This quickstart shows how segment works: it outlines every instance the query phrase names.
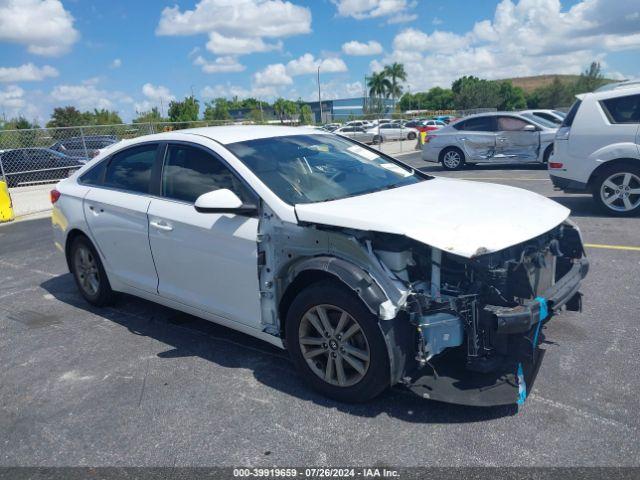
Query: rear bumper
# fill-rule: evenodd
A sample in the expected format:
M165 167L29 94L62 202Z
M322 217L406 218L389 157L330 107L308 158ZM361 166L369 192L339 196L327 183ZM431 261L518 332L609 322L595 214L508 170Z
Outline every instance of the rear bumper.
M554 188L570 193L574 192L579 193L583 192L588 191L588 185L585 183L561 177L550 174L550 178L554 187Z

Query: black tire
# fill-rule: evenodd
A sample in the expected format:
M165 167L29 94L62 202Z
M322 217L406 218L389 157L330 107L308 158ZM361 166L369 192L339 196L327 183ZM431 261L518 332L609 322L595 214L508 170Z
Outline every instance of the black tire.
M549 160L554 151L554 145L552 144L549 146L548 146L544 153L543 158L543 164L548 166Z
M442 165L445 170L453 171L460 170L464 167L466 163L466 159L464 153L459 148L455 147L446 147L442 152L440 156L440 161ZM458 162L454 161L454 157L458 159Z
M407 139L410 140L414 140L418 137L417 136L414 132L409 132L407 136Z
M354 292L336 282L322 281L311 285L299 293L290 306L286 319L286 331L287 347L293 362L302 377L313 389L330 398L343 402L355 403L367 401L377 396L390 385L390 371L388 351L376 317L370 312ZM356 383L344 386L331 383L314 371L303 356L303 348L308 349L313 347L302 347L300 338L307 323L303 325L303 317L313 309L319 307L329 309L328 317L332 323L331 327L335 329L339 326L337 317L329 310L333 307L346 312L361 329L358 333L360 342L365 337L369 355L368 367L363 374L351 368L340 352L344 352L342 345L355 340L356 334L348 340L340 339L338 332L332 332L326 337L321 333L313 332L321 340L327 339L327 343L315 347L326 351L309 361L315 364L318 371L328 372L329 355L337 356L331 373L339 380L336 372L338 360L343 366L343 376L346 368L353 370L352 375L357 378ZM342 343L334 341L342 340Z
M374 135L373 140L373 144L379 145L383 143L383 137L380 135Z
M100 257L90 240L85 236L79 236L74 239L70 248L68 262L75 281L81 294L85 299L89 303L96 306L105 306L110 304L114 301L115 296L103 267ZM90 275L86 268L81 266L81 250L90 256L91 261L95 266L91 271ZM97 288L93 292L88 277L94 275L97 282Z
M616 165L601 171L593 183L592 192L593 197L596 203L602 211L611 216L624 217L630 217L640 214L640 194L633 194L631 192L640 190L640 165ZM624 185L624 178L627 174L631 176L631 181L629 185ZM604 184L619 186L617 189L610 188ZM627 201L631 204L632 208L628 208ZM619 197L612 201L612 197ZM626 194L626 201L624 197Z

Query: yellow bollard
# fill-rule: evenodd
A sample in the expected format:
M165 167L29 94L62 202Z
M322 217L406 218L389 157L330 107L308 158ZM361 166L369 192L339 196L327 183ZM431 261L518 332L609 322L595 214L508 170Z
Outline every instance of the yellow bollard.
M6 182L0 180L0 222L6 222L10 221L14 219L14 215L12 207L12 203L8 188Z

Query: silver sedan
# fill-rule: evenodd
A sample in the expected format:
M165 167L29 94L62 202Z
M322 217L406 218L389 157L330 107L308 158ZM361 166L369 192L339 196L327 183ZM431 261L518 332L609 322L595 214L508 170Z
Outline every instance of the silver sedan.
M341 135L363 143L371 144L374 143L379 143L380 138L376 133L368 131L365 128L356 126L344 126L346 127L339 128L333 131L333 133Z
M553 152L553 143L557 129L530 117L510 112L493 112L495 113L473 115L447 126L428 136L422 151L422 159L429 162L441 163L446 170L457 170L463 168L465 164L487 163L500 164L525 163L547 163Z

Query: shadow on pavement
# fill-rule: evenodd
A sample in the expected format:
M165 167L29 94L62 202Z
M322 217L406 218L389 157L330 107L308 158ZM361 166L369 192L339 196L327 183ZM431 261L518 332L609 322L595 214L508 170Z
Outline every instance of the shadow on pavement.
M593 199L590 195L575 195L573 196L556 196L548 197L551 199L570 209L572 217L610 218L601 211Z
M473 171L547 171L547 165L537 164L509 164L511 165L503 164L498 165L484 164L478 165L467 165L462 170L458 170L458 172ZM437 164L424 162L424 166L419 167L419 170L425 172L442 172L446 171L441 164Z
M126 327L133 334L149 337L171 346L169 350L157 354L158 358L175 358L197 356L226 368L239 368L252 370L256 380L271 388L306 401L311 401L320 406L363 417L375 417L384 414L412 423L462 423L484 421L517 414L516 406L506 406L486 408L454 405L423 399L399 387L390 389L374 400L363 404L345 404L328 399L311 390L298 375L285 352L264 342L211 322L128 295L121 295L114 307L97 308L87 304L77 291L71 273L44 281L41 286L59 301L102 317Z

